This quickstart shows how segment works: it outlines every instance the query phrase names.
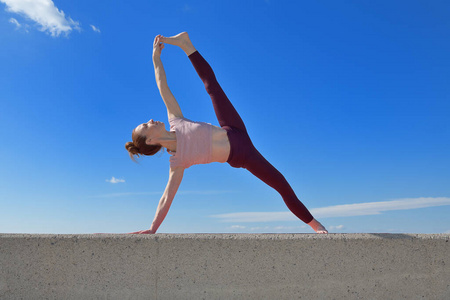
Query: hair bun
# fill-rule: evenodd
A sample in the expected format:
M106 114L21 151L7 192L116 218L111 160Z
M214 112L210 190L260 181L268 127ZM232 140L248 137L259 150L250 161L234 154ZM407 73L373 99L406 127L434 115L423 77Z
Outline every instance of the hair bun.
M125 147L129 153L131 153L133 155L139 154L140 152L138 147L136 147L136 145L132 142L127 142L125 145Z

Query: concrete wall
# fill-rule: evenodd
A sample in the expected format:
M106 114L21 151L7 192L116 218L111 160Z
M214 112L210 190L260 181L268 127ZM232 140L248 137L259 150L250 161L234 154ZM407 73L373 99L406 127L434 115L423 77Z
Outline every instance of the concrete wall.
M107 235L56 235L0 234L0 299L215 299L450 299L450 251L449 234L416 235L390 234L208 234Z

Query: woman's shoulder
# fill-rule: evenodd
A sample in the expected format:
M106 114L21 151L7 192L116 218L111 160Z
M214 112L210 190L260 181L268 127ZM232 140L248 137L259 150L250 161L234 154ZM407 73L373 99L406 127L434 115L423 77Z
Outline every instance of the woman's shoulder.
M170 118L169 119L169 123L173 123L182 122L192 122L192 121L184 117L174 116Z
M175 131L184 130L181 128L186 128L190 127L190 124L195 123L192 121L184 117L171 117L173 118L169 118L170 129L173 131Z
M183 117L173 116L168 119L169 120L169 124L178 123L181 121L185 120L185 118Z
M178 129L185 128L190 128L188 129L197 128L207 128L214 127L212 124L204 122L198 121L194 121L184 117L174 117L169 119L169 121L171 129L175 130L177 127Z

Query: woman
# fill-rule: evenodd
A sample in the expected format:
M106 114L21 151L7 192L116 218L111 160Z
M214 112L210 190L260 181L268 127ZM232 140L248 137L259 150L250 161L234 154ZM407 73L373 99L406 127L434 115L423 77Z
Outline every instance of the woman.
M165 129L164 123L151 120L136 127L132 133L132 142L128 142L125 146L134 161L134 155L153 155L164 147L171 154L170 161L170 174L168 183L159 203L156 214L150 229L134 232L134 234L154 234L166 216L183 177L184 170L194 164L201 164L214 162L227 163L236 168L245 168L264 182L279 192L288 207L296 216L309 225L318 233L328 233L324 226L314 219L306 207L299 201L291 187L282 174L269 163L256 149L252 143L242 120L218 83L210 66L193 46L187 33L184 32L172 37L156 36L153 45L153 59L156 81L162 98L167 108L168 117L171 131ZM165 72L160 58L161 52L165 44L178 45L187 55L204 84L207 92L211 98L220 127L201 122L194 122L185 118L178 103L168 87Z

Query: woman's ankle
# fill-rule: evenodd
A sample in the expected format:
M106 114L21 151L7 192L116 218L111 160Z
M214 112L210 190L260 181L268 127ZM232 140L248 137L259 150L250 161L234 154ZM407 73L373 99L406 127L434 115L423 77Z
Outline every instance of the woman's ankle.
M326 229L320 222L313 218L309 223L306 223L317 233L328 233L328 231Z
M191 45L189 46L187 46L181 47L184 52L185 52L187 56L189 56L195 52L198 51Z

